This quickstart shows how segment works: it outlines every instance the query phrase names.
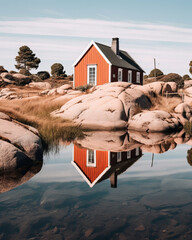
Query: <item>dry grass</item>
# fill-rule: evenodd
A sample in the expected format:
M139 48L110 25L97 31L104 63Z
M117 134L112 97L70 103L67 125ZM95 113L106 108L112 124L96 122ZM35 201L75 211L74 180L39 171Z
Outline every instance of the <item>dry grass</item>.
M168 97L168 98L161 96L157 96L159 97L150 97L151 103L152 101L152 106L150 110L161 110L171 113L169 112L173 112L174 108L183 101L181 99L180 97Z
M31 126L37 128L39 132L46 147L50 146L52 147L57 145L60 140L65 141L72 141L76 136L79 137L83 134L80 129L72 123L61 118L52 118L50 115L51 112L59 108L68 101L54 101L55 95L50 97L39 97L30 99L26 98L13 100L0 100L0 111L6 113L10 116L18 121Z

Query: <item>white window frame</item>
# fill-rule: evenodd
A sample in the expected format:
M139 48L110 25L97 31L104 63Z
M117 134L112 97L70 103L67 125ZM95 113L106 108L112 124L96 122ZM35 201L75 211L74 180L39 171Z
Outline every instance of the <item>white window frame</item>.
M128 83L132 83L132 71L130 70L128 70Z
M118 82L122 82L123 80L123 69L122 68L118 68ZM119 77L120 75L120 79Z
M130 159L131 157L131 150L129 151L127 151L127 159Z
M140 76L141 76L140 72L137 72L136 75L136 83L140 83Z
M138 156L139 156L140 148L138 146L136 149L135 155Z
M89 150L87 149L86 164L87 167L96 167L96 150ZM90 157L89 153L92 152L93 152L93 159L94 161L93 162L89 161L89 155Z
M95 84L94 85L92 84L90 85L96 86L97 84L97 65L95 64L89 64L91 65L87 65L87 84L90 84L90 78L89 80L90 75L89 77L90 68L95 68Z
M121 160L121 152L117 152L117 162L121 162L122 158Z

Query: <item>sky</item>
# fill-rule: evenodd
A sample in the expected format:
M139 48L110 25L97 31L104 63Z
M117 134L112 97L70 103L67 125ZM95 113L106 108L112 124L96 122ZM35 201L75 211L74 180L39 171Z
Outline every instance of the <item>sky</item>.
M84 50L91 40L110 46L112 37L118 37L120 41L120 49L127 51L144 70L148 74L154 67L154 58L156 59L157 67L165 73L177 73L181 75L189 74L189 63L192 59L192 31L191 18L192 0L163 0L159 1L151 0L99 0L95 1L87 0L75 0L71 1L61 0L16 0L0 0L1 11L0 12L0 65L4 66L7 70L15 70L15 58L21 46L26 45L42 60L38 69L31 71L34 73L38 71L49 71L52 64L57 63L61 63L64 67L68 75L72 74L73 70L72 64Z

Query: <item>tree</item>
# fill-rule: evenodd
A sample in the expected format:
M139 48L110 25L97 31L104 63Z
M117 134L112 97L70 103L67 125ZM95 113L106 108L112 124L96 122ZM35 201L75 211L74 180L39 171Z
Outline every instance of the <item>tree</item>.
M52 76L57 77L65 77L66 76L63 65L59 63L56 63L52 65L51 68L51 72Z
M190 76L187 74L186 73L183 77L182 76L183 80L190 80Z
M150 72L149 77L154 77L163 76L164 75L163 72L159 69L154 69Z
M41 71L37 73L37 76L43 80L50 78L50 74L46 71Z
M2 66L0 66L0 73L7 72L9 72Z
M189 71L192 75L192 61L190 61L189 66L190 66Z
M15 66L18 70L23 69L30 71L28 70L35 68L36 70L39 66L39 64L41 61L39 58L35 57L35 55L31 49L27 46L23 46L19 48L18 57L17 55L15 59L17 63Z
M178 74L174 73L170 73L161 78L161 81L164 82L175 82L177 84L178 88L183 88L184 86L184 81L182 77Z

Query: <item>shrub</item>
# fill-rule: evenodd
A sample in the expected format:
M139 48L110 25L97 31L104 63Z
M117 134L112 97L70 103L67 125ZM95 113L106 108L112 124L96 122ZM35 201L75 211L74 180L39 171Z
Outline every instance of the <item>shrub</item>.
M144 77L142 78L147 79L148 77L148 75L144 75Z
M53 77L65 77L66 76L65 73L63 65L59 63L56 63L52 65L51 68L51 73Z
M21 74L26 76L30 76L31 74L28 70L24 69L22 69L18 72Z
M149 77L154 77L163 76L164 75L163 72L159 69L154 69L150 72Z
M11 74L16 74L17 72L12 70L8 72Z
M184 81L182 77L178 74L174 73L170 73L166 75L162 78L161 77L161 81L168 82L176 82L176 83L178 86L178 88L183 88L184 86Z
M49 72L45 71L41 71L37 73L37 76L43 80L50 78L50 76Z
M186 74L181 78L184 80L190 80L190 76L187 74Z
M74 89L79 90L83 92L84 92L93 87L92 85L87 84L85 85L76 87L76 88Z
M4 72L9 72L2 66L0 66L0 74Z

